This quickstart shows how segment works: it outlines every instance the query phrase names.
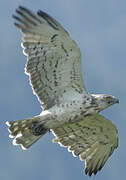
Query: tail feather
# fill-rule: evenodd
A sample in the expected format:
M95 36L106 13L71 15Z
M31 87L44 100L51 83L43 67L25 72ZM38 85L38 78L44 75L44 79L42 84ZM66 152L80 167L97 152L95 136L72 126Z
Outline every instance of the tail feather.
M38 117L33 117L33 118L22 120L13 121L9 122L6 122L7 127L8 125L8 130L10 133L9 137L11 138L15 138L13 140L13 145L21 145L22 149L26 149L28 148L44 135L47 131L42 124L40 126L40 121Z

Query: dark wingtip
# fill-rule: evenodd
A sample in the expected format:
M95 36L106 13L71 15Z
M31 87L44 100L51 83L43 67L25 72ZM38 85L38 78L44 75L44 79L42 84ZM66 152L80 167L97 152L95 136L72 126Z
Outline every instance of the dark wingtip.
M23 9L26 7L19 5L18 8Z
M20 14L21 14L22 10L23 11L31 15L31 11L25 7L23 6L19 6L16 10L17 13Z
M26 7L19 5L18 8L25 11L29 11L28 10Z
M19 21L20 18L14 15L12 15L12 19L13 18Z
M86 168L85 171L85 175L89 175L91 177L93 173L95 176L100 169L99 170L95 169L94 170Z
M43 11L39 10L37 12L38 14L42 12Z
M17 24L19 23L14 23L14 24L17 28L21 29L21 25Z
M30 13L31 15L31 11L25 7L21 6L19 6L16 10L16 11L18 14L22 14L24 13L20 13L23 11L29 14Z
M58 30L58 22L49 15L43 11L39 10L38 12L37 10L37 15L38 15L44 19L53 29Z
M88 173L88 169L86 167L85 169L85 175L89 174Z
M44 18L44 17L48 16L48 14L41 10L38 10L37 13L38 15Z

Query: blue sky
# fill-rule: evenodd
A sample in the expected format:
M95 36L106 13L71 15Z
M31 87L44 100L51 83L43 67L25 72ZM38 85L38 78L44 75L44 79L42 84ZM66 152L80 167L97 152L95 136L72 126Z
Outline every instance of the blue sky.
M70 34L72 38L76 41L82 52L82 71L84 80L87 90L91 93L105 93L117 96L120 100L120 104L112 106L101 113L117 125L119 136L119 146L109 159L102 170L97 175L90 178L100 180L112 179L116 180L121 179L125 179L126 141L125 142L126 132L125 128L126 126L126 0L107 0L103 1L99 0L52 0L39 0L35 1L27 0L6 0L0 2L0 35L1 33L0 42L0 111L1 115L0 128L0 150L1 154L0 161L0 179L5 180L17 180L28 179L33 180L38 179L59 180L76 180L89 179L89 177L83 175L83 171L84 163L73 157L71 153L67 152L67 149L62 148L58 145L51 142L53 137L51 133L46 135L27 151L23 151L21 148L12 146L11 141L8 137L8 132L5 124L6 120L10 121L34 116L39 114L41 110L39 103L34 95L28 82L28 78L24 73L24 66L27 58L23 55L20 44L21 40L21 36L18 30L14 26L12 16L18 5L26 6L34 11L41 9L56 18L65 28Z

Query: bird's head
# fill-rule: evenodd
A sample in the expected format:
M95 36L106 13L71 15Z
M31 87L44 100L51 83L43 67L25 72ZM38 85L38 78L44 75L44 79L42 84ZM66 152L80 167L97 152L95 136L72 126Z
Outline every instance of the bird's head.
M97 109L99 112L114 104L119 103L119 100L115 97L110 95L102 94L91 94L92 100L91 104L92 102L92 106L93 104L97 106Z

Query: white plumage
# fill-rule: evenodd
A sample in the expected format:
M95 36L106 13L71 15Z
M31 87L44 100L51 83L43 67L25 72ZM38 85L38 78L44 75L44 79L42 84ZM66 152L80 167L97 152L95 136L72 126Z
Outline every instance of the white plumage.
M85 173L89 175L96 174L103 166L118 144L118 140L116 127L108 120L99 114L99 112L113 104L118 103L118 99L113 96L102 94L97 95L87 93L83 83L81 71L81 54L79 48L66 31L59 23L47 14L42 11L40 11L36 14L23 7L19 7L16 11L17 15L13 16L16 20L15 25L20 29L23 36L23 41L22 46L24 49L24 53L27 57L27 61L25 70L28 75L33 91L38 98L43 109L42 113L38 116L24 120L7 122L7 123L11 138L14 138L13 143L16 145L21 145L24 149L28 148L48 131L51 130L56 137L54 141L63 146L68 147L68 150L72 152L74 156L79 156L81 160L85 160Z

